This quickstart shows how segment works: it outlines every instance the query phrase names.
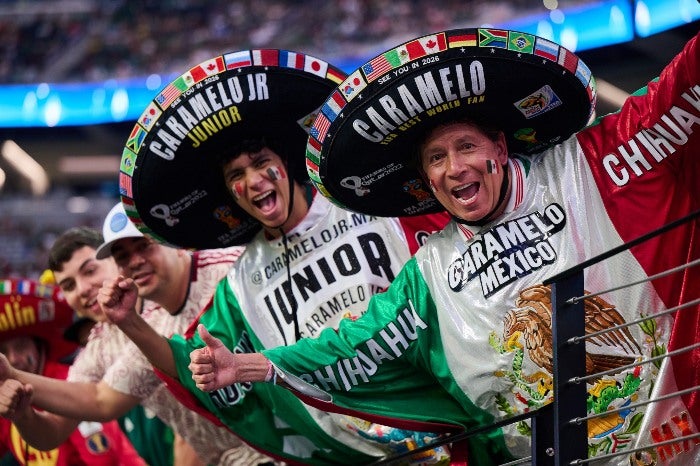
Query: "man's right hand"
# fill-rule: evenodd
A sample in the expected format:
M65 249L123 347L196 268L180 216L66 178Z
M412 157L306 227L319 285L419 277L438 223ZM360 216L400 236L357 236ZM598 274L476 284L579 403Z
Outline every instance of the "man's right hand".
M118 325L127 320L131 314L136 315L135 308L138 297L138 290L132 278L126 278L121 275L114 279L105 281L102 287L99 291L97 299L102 309L111 322Z
M192 373L192 378L199 389L206 392L210 392L240 382L261 382L266 381L272 369L271 363L261 353L249 353L235 354L231 351L217 338L211 335L203 325L199 324L197 329L205 347L193 350L190 354L190 363L188 367Z
M27 413L27 410L31 410L31 403L33 392L32 386L23 384L17 380L13 379L7 379L0 383L0 416L12 421L19 419Z

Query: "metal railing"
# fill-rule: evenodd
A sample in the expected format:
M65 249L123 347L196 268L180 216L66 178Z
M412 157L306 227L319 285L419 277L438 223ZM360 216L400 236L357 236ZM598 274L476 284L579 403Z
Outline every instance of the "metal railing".
M600 414L587 414L587 381L614 371L586 374L586 340L658 317L688 310L697 310L700 299L695 299L667 309L663 312L634 320L593 333L586 334L584 301L593 297L655 280L700 265L700 258L639 281L625 284L593 294L584 292L584 271L590 267L680 226L700 219L700 210L588 260L545 281L544 285L551 285L552 307L553 369L553 398L552 402L536 410L506 418L494 423L442 438L428 445L375 462L375 465L396 464L418 453L425 452L440 446L458 443L476 435L525 420L530 420L532 436L531 456L507 463L500 466L512 466L520 464L530 464L538 466L555 466L592 464L615 457L649 449L659 450L691 440L700 444L700 433L676 437L635 448L627 448L617 452L588 458L588 435L587 422L596 418L700 391L700 384L617 409L608 410ZM615 371L659 362L700 348L700 340L690 345L622 367L617 367Z

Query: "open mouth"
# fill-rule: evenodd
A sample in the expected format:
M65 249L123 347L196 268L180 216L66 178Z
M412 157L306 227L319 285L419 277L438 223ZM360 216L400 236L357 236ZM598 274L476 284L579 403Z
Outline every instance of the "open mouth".
M477 182L473 182L455 188L451 190L452 196L456 199L461 203L466 204L472 202L478 193L481 185Z
M97 298L93 298L83 304L84 308L90 312L96 315L98 315L102 313L102 311L100 306L96 299Z
M267 212L273 210L276 203L276 193L273 189L264 193L254 197L251 201L254 206L258 209L263 212Z

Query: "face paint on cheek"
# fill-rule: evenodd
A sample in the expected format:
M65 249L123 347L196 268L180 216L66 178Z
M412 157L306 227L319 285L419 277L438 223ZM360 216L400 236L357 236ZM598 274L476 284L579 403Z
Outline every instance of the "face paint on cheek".
M243 193L243 183L241 182L236 182L234 185L232 193L235 200L238 201L242 197Z
M273 166L267 169L267 173L271 180L274 181L283 179L286 177L285 174L286 172L279 166Z
M488 159L487 161L486 159L486 172L489 174L498 174L500 170L500 165L497 160L492 159Z

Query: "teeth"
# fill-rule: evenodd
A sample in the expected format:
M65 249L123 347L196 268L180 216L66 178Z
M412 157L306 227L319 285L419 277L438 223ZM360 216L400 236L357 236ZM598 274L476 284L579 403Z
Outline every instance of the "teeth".
M457 191L468 188L470 186L474 184L473 182L469 183L468 183L464 185L463 185L453 188L453 191Z
M272 191L267 191L269 192L264 193L253 198L252 201L255 202L259 201L272 194Z

